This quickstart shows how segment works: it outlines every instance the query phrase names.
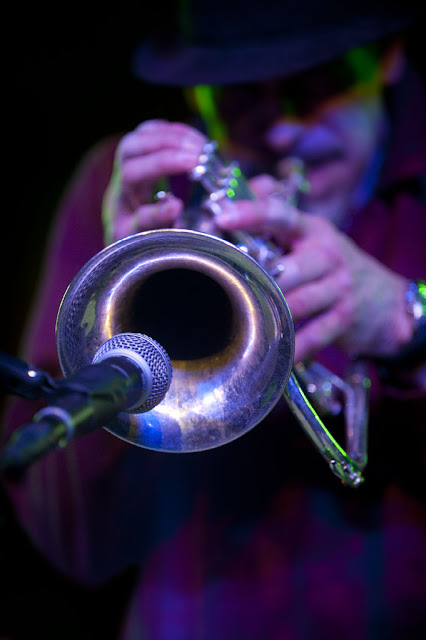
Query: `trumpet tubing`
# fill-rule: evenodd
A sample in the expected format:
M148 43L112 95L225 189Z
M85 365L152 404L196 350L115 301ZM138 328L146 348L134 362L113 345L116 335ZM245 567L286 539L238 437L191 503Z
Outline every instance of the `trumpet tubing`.
M314 362L297 363L289 379L284 395L291 409L307 434L328 462L333 472L345 483L356 486L363 482L360 472L367 463L368 395L369 381L365 364L358 361L349 365L345 381ZM254 195L236 163L224 164L216 152L217 144L210 140L205 145L199 157L198 163L189 176L194 180L200 182L208 194L203 203L204 209L215 215L220 212L223 202L243 199L254 200ZM252 257L271 275L276 275L276 260L284 254L283 250L267 237L253 235L245 231L238 230L231 233L227 238L246 253ZM304 177L303 163L297 158L288 158L286 162L286 179L281 181L279 197L289 204L297 206L298 197L310 188ZM341 412L345 415L346 445L350 452L350 458L334 440L320 420L319 415L333 415ZM311 397L312 407L306 395ZM304 384L303 392L299 383Z

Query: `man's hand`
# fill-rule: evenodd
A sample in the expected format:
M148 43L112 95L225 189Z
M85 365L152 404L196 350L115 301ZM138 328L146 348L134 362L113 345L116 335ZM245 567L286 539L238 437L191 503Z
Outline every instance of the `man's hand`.
M203 145L206 141L205 137L195 129L185 124L168 122L163 120L150 120L141 124L133 131L123 137L117 149L113 174L104 198L103 211L103 220L107 244L140 231L174 226L183 208L183 201L170 194L166 199L155 202L154 195L160 181L170 176L190 172L196 165Z
M413 322L406 312L405 301L406 279L390 270L361 249L329 221L317 215L303 213L276 195L277 183L269 176L261 176L251 181L251 186L258 198L253 201L242 201L224 204L222 213L215 218L216 225L224 231L245 230L253 234L267 234L287 252L277 260L282 266L276 280L286 299L296 327L296 343L295 362L314 357L323 348L334 343L350 355L386 356L395 353L412 336Z

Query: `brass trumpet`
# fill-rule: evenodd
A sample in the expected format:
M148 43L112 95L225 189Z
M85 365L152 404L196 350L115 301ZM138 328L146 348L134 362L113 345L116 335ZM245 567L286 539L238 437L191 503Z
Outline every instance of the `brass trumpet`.
M57 349L62 372L67 376L92 362L98 349L114 335L131 332L149 335L166 349L173 367L173 378L168 392L161 403L145 413L121 413L105 428L117 436L133 444L155 450L171 452L193 452L221 446L239 437L261 422L283 395L306 433L337 476L348 486L357 486L363 481L362 470L365 464L364 433L349 429L347 434L350 454L346 453L329 433L303 391L293 370L294 350L294 327L285 299L273 278L249 252L222 238L189 229L166 229L135 234L112 244L93 257L76 276L66 291L59 310L56 328ZM217 190L209 189L212 202ZM203 171L203 182L208 179L208 171ZM243 187L242 175L238 184Z

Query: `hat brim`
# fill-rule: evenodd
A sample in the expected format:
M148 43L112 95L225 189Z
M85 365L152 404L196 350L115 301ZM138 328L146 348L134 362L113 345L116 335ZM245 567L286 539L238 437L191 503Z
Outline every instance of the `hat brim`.
M278 40L270 40L252 45L240 46L235 45L215 47L196 46L168 43L166 47L161 48L155 40L146 40L137 48L133 57L133 69L136 76L150 83L184 87L202 84L223 84L260 81L275 77L294 74L330 60L339 56L350 49L384 38L404 29L412 20L412 15L397 15L393 18L388 15L385 20L380 16L363 20L351 21L344 25L331 25L320 32L307 30L302 37L298 34Z

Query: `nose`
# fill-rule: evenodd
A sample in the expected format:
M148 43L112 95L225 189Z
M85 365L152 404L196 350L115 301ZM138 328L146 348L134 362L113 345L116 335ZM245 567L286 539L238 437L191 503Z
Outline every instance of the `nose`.
M303 132L304 126L301 121L279 119L269 126L269 127L265 134L265 140L270 149L276 152L288 154L293 149Z

